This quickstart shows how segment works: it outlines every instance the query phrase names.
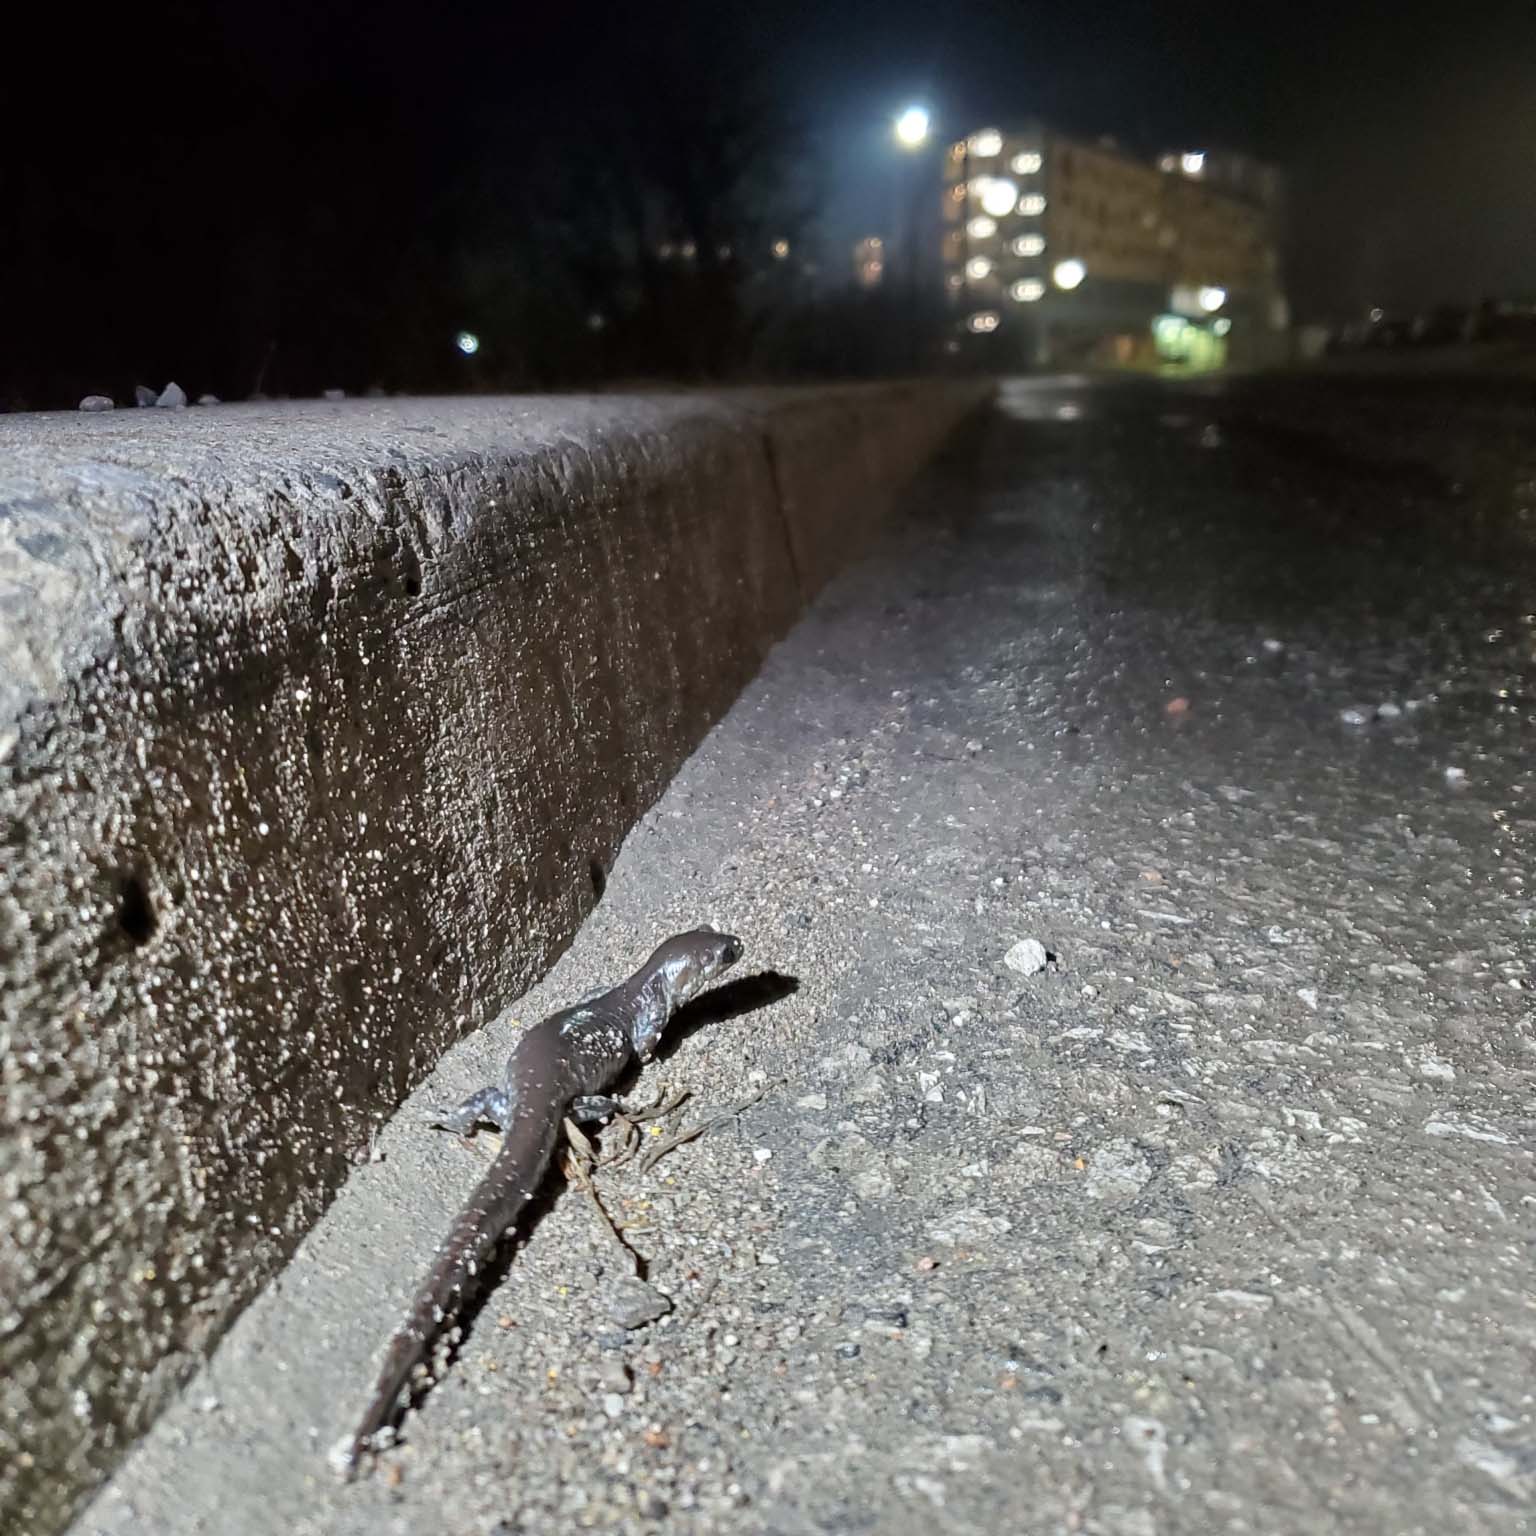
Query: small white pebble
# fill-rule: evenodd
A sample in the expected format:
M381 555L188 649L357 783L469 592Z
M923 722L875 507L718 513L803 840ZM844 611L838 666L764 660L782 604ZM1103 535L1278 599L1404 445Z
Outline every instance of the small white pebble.
M759 1147L754 1149L753 1154L754 1160L760 1165L764 1164L771 1159L773 1154L771 1149L764 1147Z
M269 825L264 820L258 823L257 829L259 836L266 836L269 832Z
M1344 724L1354 727L1362 726L1368 723L1371 717L1370 712L1361 708L1351 706L1342 710L1339 717Z
M603 1412L609 1418L615 1420L622 1416L625 1406L624 1396L617 1392L609 1392L604 1395L602 1401Z
M1263 640L1262 646L1265 651L1270 654L1277 654L1283 651L1285 647L1284 642L1277 638L1270 637Z
M1377 717L1383 719L1396 719L1403 713L1401 706L1391 701L1387 701L1378 705L1376 709Z
M1038 939L1028 938L1016 942L1004 955L1004 963L1010 969L1027 976L1033 975L1045 970L1048 962L1048 954L1043 944Z
M1466 770L1456 766L1448 766L1444 771L1444 776L1448 784L1457 785L1464 783L1467 777Z

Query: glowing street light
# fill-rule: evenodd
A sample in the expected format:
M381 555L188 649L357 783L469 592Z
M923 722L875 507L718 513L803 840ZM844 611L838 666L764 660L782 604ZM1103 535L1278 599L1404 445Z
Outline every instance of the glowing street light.
M922 147L929 138L931 122L929 111L921 106L913 105L905 109L895 120L894 130L896 139L905 149L916 149Z
M1224 306L1228 296L1225 289L1216 285L1200 287L1198 294L1198 301L1201 309L1209 313L1213 313Z
M1086 268L1080 260L1068 259L1057 263L1052 272L1052 280L1058 288L1068 291L1075 289L1082 283L1086 276Z
M479 338L472 332L465 330L459 332L455 339L455 345L461 353L467 356L473 355L478 352L480 345Z

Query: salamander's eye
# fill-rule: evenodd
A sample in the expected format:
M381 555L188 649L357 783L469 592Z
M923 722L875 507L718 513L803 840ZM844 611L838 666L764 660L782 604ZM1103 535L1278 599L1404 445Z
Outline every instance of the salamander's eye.
M743 948L740 942L734 938L729 938L723 948L722 956L724 964L733 965L742 957Z

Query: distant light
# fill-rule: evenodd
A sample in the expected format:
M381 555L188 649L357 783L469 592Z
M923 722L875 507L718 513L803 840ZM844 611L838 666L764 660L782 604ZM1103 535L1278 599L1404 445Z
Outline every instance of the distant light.
M969 189L967 183L962 181L955 184L950 188L950 197L955 201L963 201L966 197Z
M1052 280L1058 288L1069 291L1077 288L1087 276L1085 265L1078 259L1068 259L1057 263L1052 272Z
M1046 247L1046 241L1042 235L1036 233L1019 236L1012 243L1012 251L1019 256L1037 256L1043 253Z
M1372 324L1379 324L1384 318L1384 311L1379 307L1373 307L1369 312L1369 318Z
M1010 167L1016 174L1025 175L1038 173L1042 169L1043 161L1042 155L1037 152L1025 152L1015 155L1010 163Z
M997 227L995 222L992 218L983 215L970 219L966 226L966 231L973 239L985 239L995 234Z
M717 247L717 256L719 260L726 261L730 259L732 255L732 247L728 244L722 244Z
M1035 302L1041 300L1045 293L1045 284L1039 279L1032 278L1020 280L1010 287L1010 297L1019 302Z
M964 279L962 274L958 272L952 272L946 276L946 286L952 290L957 290L963 286Z
M685 260L693 260L697 254L697 247L694 241L689 241L682 244L680 253Z
M1185 152L1180 157L1180 167L1185 175L1193 177L1199 176L1203 173L1206 157L1203 152Z
M657 251L657 255L663 261L671 259L674 253L674 247L670 242L659 244Z
M1047 199L1042 194L1028 194L1020 199L1017 211L1026 216L1039 216L1045 212L1047 205Z
M1213 322L1212 329L1214 334L1219 337L1224 337L1229 334L1232 324L1230 318L1220 317Z
M883 248L883 239L878 236L869 236L867 242L870 248L874 250L879 250Z
M588 329L594 332L599 332L605 328L607 321L601 313L594 312L588 315L586 322Z
M1164 154L1159 158L1159 169L1166 173L1171 173L1178 168L1178 157L1173 154Z
M989 128L978 131L966 142L970 153L980 158L988 158L998 155L1002 149L1003 141L1001 133L997 129Z
M945 346L945 351L952 354L959 352L959 341L952 339L946 341Z
M995 217L1001 217L1013 211L1018 195L1017 184L1006 178L990 178L978 183L980 203L984 212Z
M1000 315L995 311L982 311L970 315L967 320L967 328L974 334L985 334L995 331L1000 323Z
M459 332L455 339L455 344L459 351L466 356L473 355L478 352L480 345L479 337L470 331L465 330Z
M896 118L894 130L897 140L903 147L914 149L922 146L928 139L931 121L929 112L923 107L914 105L907 108Z
M980 281L986 278L992 271L992 261L985 256L977 256L969 259L965 265L965 276L972 281Z
M787 239L780 238L774 241L771 248L773 257L779 260L785 260L790 255L790 245Z
M1198 292L1198 302L1201 309L1208 313L1213 313L1222 308L1227 301L1227 290L1217 285L1208 285L1200 288Z

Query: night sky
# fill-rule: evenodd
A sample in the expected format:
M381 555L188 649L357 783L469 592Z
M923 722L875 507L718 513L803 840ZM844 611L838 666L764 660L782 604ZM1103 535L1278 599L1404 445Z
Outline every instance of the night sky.
M901 166L888 132L892 113L911 99L931 104L941 136L1038 114L1072 131L1115 134L1129 149L1234 146L1277 159L1292 178L1289 285L1300 318L1512 294L1536 298L1536 6L1489 0L1459 4L1008 4L998 0L763 0L751 6L526 7L465 0L442 6L387 0L159 0L142 6L87 0L35 16L36 44L4 71L0 208L8 224L0 264L5 299L0 404L49 404L95 375L188 376L229 393L247 393L281 332L293 389L332 375L350 387L399 367L402 332L436 337L477 279L464 271L466 229L487 249L512 249L563 198L597 207L623 190L603 170L604 143L643 136L655 121L684 136L695 98L746 99L748 85L795 129L830 271L843 272L852 238L889 227ZM394 352L376 351L378 314L392 315ZM424 388L451 384L430 370L406 381Z

